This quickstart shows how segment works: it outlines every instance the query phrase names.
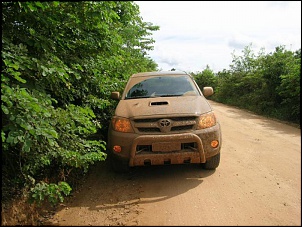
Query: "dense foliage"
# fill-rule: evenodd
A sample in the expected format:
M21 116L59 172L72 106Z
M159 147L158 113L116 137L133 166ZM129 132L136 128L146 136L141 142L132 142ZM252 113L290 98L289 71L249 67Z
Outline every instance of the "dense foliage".
M245 47L240 56L236 56L233 52L233 60L229 70L224 70L216 74L208 67L201 72L191 73L201 88L205 86L212 86L214 89L214 94L211 99L219 102L241 107L262 115L294 123L300 125L300 88L301 66L301 49L294 52L286 50L284 46L276 47L274 53L265 54L263 48L257 56L253 52L251 45Z
M2 143L2 191L4 197L15 194L14 189L26 188L30 194L30 198L38 202L47 199L53 204L63 200L63 196L68 195L71 190L70 182L74 173L87 172L91 164L106 160L106 126L116 103L109 101L110 92L114 90L121 90L128 77L135 72L156 70L157 64L146 55L148 50L152 50L153 39L148 36L160 28L144 21L140 17L138 5L130 1L64 2L54 1L52 2L2 2L2 56L1 91L2 127L1 131Z

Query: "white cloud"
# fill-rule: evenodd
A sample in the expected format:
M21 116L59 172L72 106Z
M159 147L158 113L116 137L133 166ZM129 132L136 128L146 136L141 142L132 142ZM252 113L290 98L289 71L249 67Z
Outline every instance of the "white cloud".
M224 69L228 69L232 59L231 55L234 50L238 53L246 46L252 43L253 50L257 53L260 48L264 48L266 52L272 52L278 45L285 45L286 48L294 51L301 48L301 2L297 1L197 1L134 1L139 5L141 15L144 21L153 23L160 26L160 30L153 33L152 37L155 39L154 50L149 53L150 57L158 64L160 69L165 70L169 70L173 68L189 72L202 71L208 65L216 72Z

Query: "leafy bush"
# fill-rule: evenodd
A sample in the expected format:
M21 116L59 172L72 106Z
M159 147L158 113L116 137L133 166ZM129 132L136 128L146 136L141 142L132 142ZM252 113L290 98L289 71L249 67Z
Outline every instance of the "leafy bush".
M65 182L60 182L57 184L53 184L55 183L48 184L44 182L39 182L30 190L31 192L31 197L29 201L32 202L37 202L35 203L40 204L47 199L50 203L50 204L54 206L55 205L59 202L63 202L64 201L64 197L62 196L67 196L69 195L71 191L71 187Z
M218 73L214 76L209 76L209 69L204 70L200 75L197 75L197 82L204 84L210 84L215 87L214 94L211 98L213 100L247 109L256 113L282 120L298 124L300 125L300 88L301 66L301 49L294 52L286 50L284 46L277 46L274 53L265 54L263 49L257 57L253 52L250 46L245 47L241 56L237 56L233 53L233 60L229 70L224 70Z
M32 200L40 202L46 198L54 204L61 200L71 192L70 180L72 173L78 174L80 169L84 175L88 171L90 166L95 163L106 159L106 128L116 104L109 99L111 91L122 88L127 79L133 72L154 70L157 66L151 59L146 56L146 51L152 49L153 38L147 37L160 27L142 21L139 15L139 7L132 2L114 1L86 2L55 2L2 2L2 56L1 91L2 127L1 131L3 187L6 196L12 195L12 189L28 188Z

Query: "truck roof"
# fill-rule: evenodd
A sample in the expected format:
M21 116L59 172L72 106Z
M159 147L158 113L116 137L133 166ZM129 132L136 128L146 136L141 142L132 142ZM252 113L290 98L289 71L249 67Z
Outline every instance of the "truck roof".
M188 75L188 74L182 71L155 71L151 72L143 72L137 73L132 75L131 77L137 77L150 76L148 77L152 76L156 76L173 75Z

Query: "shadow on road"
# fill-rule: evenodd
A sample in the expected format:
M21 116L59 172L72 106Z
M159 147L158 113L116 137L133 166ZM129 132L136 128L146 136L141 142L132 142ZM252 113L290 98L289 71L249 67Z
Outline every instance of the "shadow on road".
M121 208L125 209L129 209L133 206L143 203L151 203L168 199L186 192L202 184L203 179L213 174L216 170L203 170L199 164L172 165L162 166L155 166L133 167L129 173L125 173L117 174L112 170L108 159L106 161L99 163L92 168L86 179L82 184L78 191L72 193L72 197L67 200L65 206L70 207L88 207L89 210L95 210L99 211L111 209L117 209Z

